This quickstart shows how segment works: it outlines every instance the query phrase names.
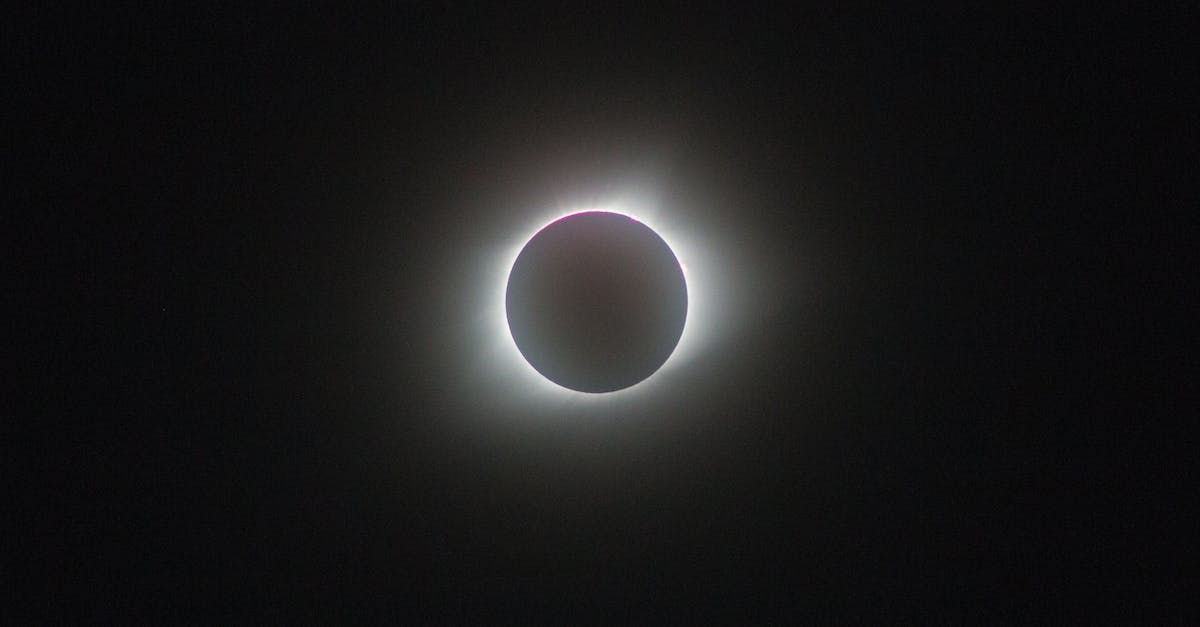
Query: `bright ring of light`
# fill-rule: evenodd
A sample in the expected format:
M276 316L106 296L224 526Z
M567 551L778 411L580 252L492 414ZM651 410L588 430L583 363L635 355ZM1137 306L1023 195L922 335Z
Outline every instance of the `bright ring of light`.
M695 241L699 238L689 237L688 230L645 204L638 204L635 210L631 202L615 202L610 204L542 215L513 237L495 260L492 283L494 291L489 304L487 318L488 334L496 343L492 352L498 371L515 378L507 384L513 395L530 396L541 402L594 405L636 399L677 383L682 368L696 357L718 323L713 314L715 310L712 285L704 276L720 276L721 272L699 256ZM542 376L524 358L511 335L506 315L505 300L509 274L518 255L532 236L553 222L585 211L601 211L620 214L645 224L661 237L676 255L687 281L689 302L688 313L680 340L672 354L658 371L643 381L618 391L602 394L580 392L561 387Z

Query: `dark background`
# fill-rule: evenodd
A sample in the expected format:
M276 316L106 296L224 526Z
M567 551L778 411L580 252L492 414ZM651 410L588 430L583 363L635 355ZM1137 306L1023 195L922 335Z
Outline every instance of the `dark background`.
M1196 159L1193 68L1180 57L1189 17L1156 10L802 9L677 7L653 12L599 4L462 11L428 5L389 10L31 9L5 26L13 209L4 220L10 241L10 378L17 390L6 433L6 623L49 617L73 621L554 622L1031 622L1061 615L1126 622L1195 620L1195 439L1171 417L1195 418L1195 357L1182 333L1196 296L1190 247L1176 244L1197 221L1185 171ZM540 211L554 195L609 189L633 177L662 192L673 216L735 254L728 272L755 297L722 304L740 315L663 389L607 408L509 402L523 393L491 382L471 318L480 306L479 252Z

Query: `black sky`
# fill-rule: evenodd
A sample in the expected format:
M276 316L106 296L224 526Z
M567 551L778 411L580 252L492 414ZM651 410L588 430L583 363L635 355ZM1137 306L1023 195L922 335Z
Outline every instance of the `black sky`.
M1194 302L1194 267L1174 236L1197 225L1183 167L1196 161L1191 68L1176 56L1183 20L1149 10L720 8L653 11L587 3L564 7L283 10L206 9L32 10L7 43L19 178L10 225L14 341L9 376L32 404L12 415L5 477L15 491L5 549L6 588L30 587L4 605L14 624L48 616L78 622L615 622L1043 622L1061 614L1129 622L1195 619L1194 520L1194 439L1157 415L1195 416L1195 359L1173 330ZM522 405L489 381L479 329L467 323L488 301L476 278L489 250L561 196L601 194L632 181L655 190L677 217L726 252L740 291L724 303L741 316L687 366L679 384L607 409Z

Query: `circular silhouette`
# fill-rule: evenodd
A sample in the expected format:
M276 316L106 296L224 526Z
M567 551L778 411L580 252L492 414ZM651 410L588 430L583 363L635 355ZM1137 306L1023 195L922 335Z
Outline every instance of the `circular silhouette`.
M556 384L576 391L597 393L620 390L644 380L660 368L674 350L681 336L687 313L687 288L681 267L668 245L652 229L626 216L607 212L586 212L565 217L543 228L525 245L513 265L507 286L506 309L509 328L520 352L537 371Z

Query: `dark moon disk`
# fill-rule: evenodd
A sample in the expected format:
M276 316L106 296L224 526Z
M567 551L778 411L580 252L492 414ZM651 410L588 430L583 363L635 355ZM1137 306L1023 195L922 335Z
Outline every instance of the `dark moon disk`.
M513 337L522 355L538 372L558 385L577 391L598 393L620 390L644 380L660 368L674 350L683 332L687 311L687 289L681 266L666 242L647 226L626 216L607 212L583 212L558 220L536 233L519 254L510 273L506 296L507 319Z

